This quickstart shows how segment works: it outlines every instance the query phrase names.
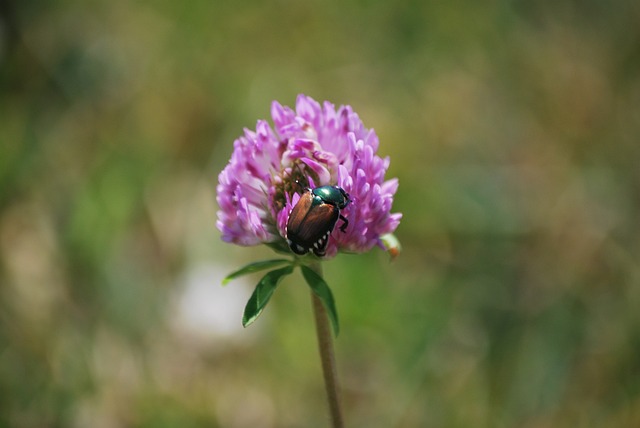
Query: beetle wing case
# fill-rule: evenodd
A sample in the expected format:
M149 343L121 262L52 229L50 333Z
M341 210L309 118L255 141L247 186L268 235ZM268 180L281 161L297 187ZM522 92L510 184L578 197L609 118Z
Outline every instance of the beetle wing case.
M293 252L300 255L306 254L309 250L313 250L316 255L320 256L324 255L329 236L333 229L339 217L340 209L332 204L314 203L315 199L310 189L304 191L299 201L291 211L287 225L286 237L290 247Z
M313 201L313 197L310 189L306 189L295 206L291 209L287 223L287 229L286 233L287 237L293 234L297 234L302 228L306 216L312 206Z

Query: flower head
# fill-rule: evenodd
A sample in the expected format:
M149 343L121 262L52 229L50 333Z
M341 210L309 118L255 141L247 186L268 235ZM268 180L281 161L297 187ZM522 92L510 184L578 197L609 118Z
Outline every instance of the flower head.
M379 141L374 131L366 128L350 106L341 106L337 109L327 101L321 105L310 97L298 95L295 111L274 101L271 110L274 129L264 120L258 121L255 131L245 129L244 134L236 140L230 162L220 174L217 189L217 200L220 207L217 224L224 241L242 245L273 244L286 248L286 229L289 215L306 187L333 185L339 186L349 194L351 201L341 213L349 222L344 232L334 230L330 235L326 250L326 257L334 257L339 250L350 252L366 252L376 245L382 246L381 236L393 232L399 224L401 213L391 213L393 198L398 186L397 178L384 181L390 158L381 158L376 154Z

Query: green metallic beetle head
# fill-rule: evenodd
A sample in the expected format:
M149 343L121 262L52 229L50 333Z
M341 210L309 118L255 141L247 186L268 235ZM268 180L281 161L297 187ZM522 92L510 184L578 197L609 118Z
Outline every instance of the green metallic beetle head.
M340 209L344 209L351 201L346 191L338 186L323 186L312 189L312 193L323 200L323 202L337 206Z

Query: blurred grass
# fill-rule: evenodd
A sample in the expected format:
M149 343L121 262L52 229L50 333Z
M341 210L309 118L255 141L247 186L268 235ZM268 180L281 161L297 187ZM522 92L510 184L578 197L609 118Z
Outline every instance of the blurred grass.
M271 99L292 105L298 92L352 106L381 137L381 153L392 157L390 174L401 179L395 207L405 215L398 232L405 251L393 265L379 251L358 257L340 256L324 270L335 292L343 327L336 347L350 426L392 427L627 427L640 425L640 144L640 7L633 1L594 2L361 2L238 2L4 1L0 2L0 426L273 427L326 426L326 412L307 292L298 276L286 280L260 321L247 330L239 329L242 309L256 277L219 287L220 278L243 263L272 256L266 248L241 249L221 243L215 227L215 183L241 130L268 116Z

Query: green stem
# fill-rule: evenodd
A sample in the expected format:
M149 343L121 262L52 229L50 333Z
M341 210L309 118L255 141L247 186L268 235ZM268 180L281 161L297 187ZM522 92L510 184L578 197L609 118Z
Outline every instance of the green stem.
M322 302L312 290L312 299L319 350L322 367L325 386L333 428L341 428L344 426L339 397L339 390L332 334L330 327L328 315ZM315 271L318 275L322 276L322 271L319 261L308 266Z

